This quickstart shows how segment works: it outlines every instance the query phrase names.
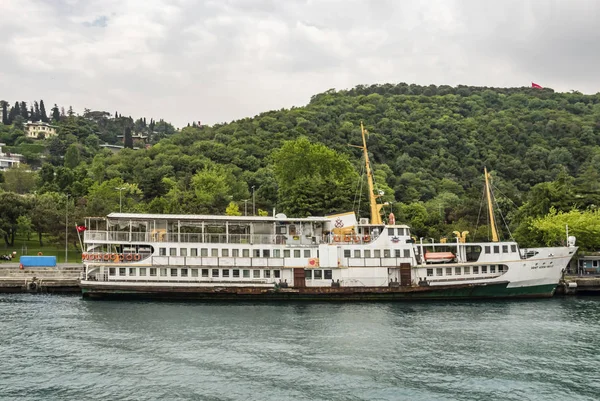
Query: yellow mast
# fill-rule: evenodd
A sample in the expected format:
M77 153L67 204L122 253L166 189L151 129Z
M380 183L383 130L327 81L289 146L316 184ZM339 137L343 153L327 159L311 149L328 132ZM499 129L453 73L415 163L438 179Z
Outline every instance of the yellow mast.
M364 128L362 120L361 123L361 131L363 143L362 149L363 149L365 159L366 169L369 191L370 210L371 216L371 224L375 224L378 225L382 224L382 218L381 220L380 210L382 206L377 204L376 200L379 196L374 194L374 188L372 171L371 171L366 142L366 139L365 135L366 131Z
M486 167L484 167L485 183L486 192L486 196L488 204L488 211L490 219L490 226L492 234L492 242L498 242L499 240L493 210L490 187L489 186L489 178L490 176L488 172Z

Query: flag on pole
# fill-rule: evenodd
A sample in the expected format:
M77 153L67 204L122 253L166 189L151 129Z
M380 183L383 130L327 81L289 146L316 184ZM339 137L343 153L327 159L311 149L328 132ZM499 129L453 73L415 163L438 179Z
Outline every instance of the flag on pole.
M540 85L533 82L532 81L531 86L532 88L541 89L542 89L544 88Z
M78 239L80 244L81 250L82 253L83 251L83 243L81 237L81 233L88 229L87 228L85 225L75 225L76 231L77 231Z

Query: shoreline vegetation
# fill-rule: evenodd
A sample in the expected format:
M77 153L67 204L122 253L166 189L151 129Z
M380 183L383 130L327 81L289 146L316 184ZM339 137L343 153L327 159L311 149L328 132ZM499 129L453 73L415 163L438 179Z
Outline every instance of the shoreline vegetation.
M418 238L452 238L452 231L470 231L468 240L488 240L487 217L480 209L484 165L492 174L499 221L506 223L501 236L508 239L511 234L523 246L560 244L565 238L565 225L585 252L600 249L600 94L558 93L551 89L426 86L399 84L360 86L347 90L331 90L315 95L306 106L265 112L250 118L209 126L192 123L179 130L164 120L85 109L82 114L54 105L47 114L43 102L1 101L0 141L4 154L22 154L20 166L0 172L0 253L21 249L21 238L29 238L28 249L44 249L64 259L65 223L68 215L70 254L75 254L76 224L82 224L84 216L103 216L114 211L132 212L249 215L276 211L299 217L322 215L353 210L361 216L368 216L367 190L364 182L360 150L347 145L360 143L360 121L366 125L376 188L386 206L385 215L393 211L398 222L409 224ZM56 127L56 137L27 137L28 121L46 122Z

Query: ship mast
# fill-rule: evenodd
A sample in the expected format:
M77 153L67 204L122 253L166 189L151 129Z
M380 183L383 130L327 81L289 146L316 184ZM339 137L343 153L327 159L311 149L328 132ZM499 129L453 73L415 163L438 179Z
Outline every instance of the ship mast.
M365 162L369 193L370 210L371 218L371 224L377 225L381 225L382 223L380 212L382 205L378 205L376 200L379 196L374 194L374 190L373 177L371 169L369 160L365 134L366 134L366 129L365 131L363 123L361 120L361 132L362 136L363 146L355 146L362 149L364 153Z
M489 178L490 176L488 172L486 167L484 167L485 183L486 192L486 196L488 204L488 212L490 220L490 226L492 234L492 242L498 242L499 240L494 216L493 209L491 194L489 183Z

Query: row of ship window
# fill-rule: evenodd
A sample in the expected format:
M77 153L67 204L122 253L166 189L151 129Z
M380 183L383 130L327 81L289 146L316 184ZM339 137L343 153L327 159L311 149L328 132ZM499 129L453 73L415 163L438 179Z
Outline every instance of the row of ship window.
M485 254L491 254L493 249L493 253L497 254L500 253L500 249L502 249L502 253L509 253L509 245L501 245L503 246L497 245L493 245L495 246L484 246L484 250ZM515 244L511 244L513 245L510 245L510 252L512 253L516 253L517 251L517 247Z
M210 249L206 248L200 248L200 253L198 253L198 248L168 248L169 253L168 256L215 257L250 257L251 249L229 249L225 248L221 249L214 248ZM295 258L305 258L318 257L318 250L305 249L303 250L298 249L294 250L286 249L282 250L278 249L256 249L252 250L252 257L277 258L289 258L293 256ZM388 249L381 250L377 249L367 249L363 250L344 250L344 258L353 258L381 258L400 257L411 258L410 249L399 250L395 249L392 257L392 250ZM167 248L159 248L159 256L167 256ZM316 255L313 255L314 251L316 251Z
M109 270L109 276L134 277L187 277L220 278L239 278L268 279L273 278L277 279L281 278L281 270L277 269L273 270L263 269L207 269L185 268L119 268L111 267ZM332 280L332 270L328 269L324 270L318 269L305 269L305 279L323 280Z
M206 278L210 277L215 278L252 278L256 279L265 278L281 278L281 270L276 270L256 269L252 270L248 269L207 269L185 268L117 268L111 267L109 270L109 276L134 277L201 277Z
M508 270L508 267L505 265L485 265L481 266L466 266L462 267L430 268L427 269L427 277L433 277L435 269L435 276L439 276L464 275L477 274L488 274L488 270L490 274L502 273Z
M361 258L361 254L365 258L379 258L383 256L384 258L388 258L392 257L392 250L388 249L382 250L375 249L355 250L349 250L345 249L344 252L344 258ZM400 258L400 257L411 258L410 249L406 249L402 250L398 249L394 249L393 257Z
M213 248L209 250L208 248L200 248L200 252L198 252L198 248L190 248L188 253L188 248L169 248L169 252L168 256L188 256L195 257L199 256L204 257L250 257L251 253L253 257L276 258L281 258L283 253L283 258L290 258L292 254L291 250L287 249L283 250L277 249L255 249L251 251L250 249L229 249L225 248L221 249ZM293 258L312 258L312 250L308 249L300 250L293 250ZM167 256L167 248L159 248L159 256Z

